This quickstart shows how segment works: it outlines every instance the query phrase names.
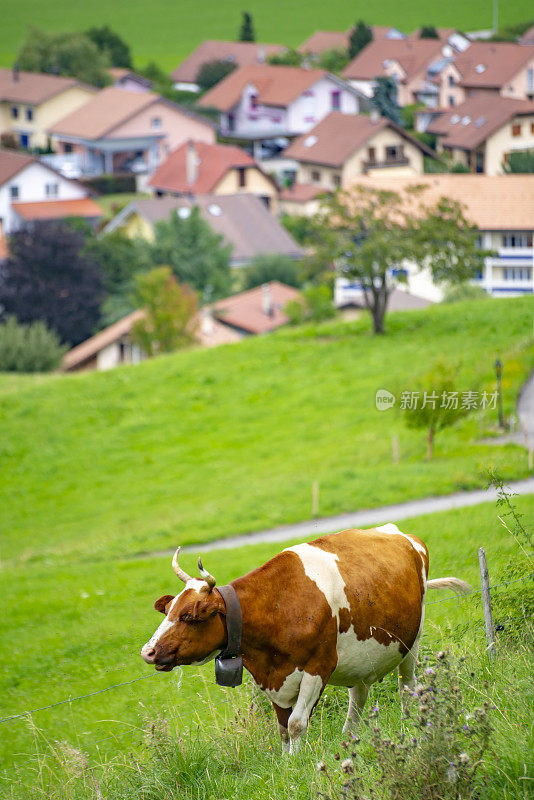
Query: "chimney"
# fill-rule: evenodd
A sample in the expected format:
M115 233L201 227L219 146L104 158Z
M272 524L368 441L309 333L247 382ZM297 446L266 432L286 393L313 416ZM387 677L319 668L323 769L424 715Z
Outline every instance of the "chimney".
M212 336L214 332L214 323L213 314L211 308L206 307L201 310L201 333L208 337Z
M274 310L272 301L271 290L270 284L266 283L262 285L262 291L261 302L262 312L266 315L270 317L274 316Z
M261 64L265 63L266 59L266 55L265 48L263 45L258 45L257 52L257 63Z
M376 107L372 107L370 113L370 120L372 124L376 124L379 122L380 118L380 113Z
M197 155L194 140L189 140L187 145L186 156L186 179L188 184L192 185L197 181L198 175L198 168L200 161Z
M12 72L12 76L13 82L18 82L19 80L19 67L18 62L16 62L13 67Z

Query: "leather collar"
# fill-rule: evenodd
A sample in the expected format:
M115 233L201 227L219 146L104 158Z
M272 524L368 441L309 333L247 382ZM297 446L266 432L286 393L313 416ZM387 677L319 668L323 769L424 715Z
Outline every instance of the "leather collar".
M215 660L215 678L218 685L229 687L239 686L242 682L243 664L240 652L242 635L242 613L238 597L233 586L229 585L215 587L220 594L226 607L227 644L225 649Z

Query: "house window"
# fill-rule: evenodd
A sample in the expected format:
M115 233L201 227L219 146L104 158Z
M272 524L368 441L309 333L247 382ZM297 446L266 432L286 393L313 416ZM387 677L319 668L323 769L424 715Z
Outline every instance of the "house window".
M45 185L45 193L46 197L57 197L59 192L59 188L57 183L50 183Z
M531 279L531 269L526 267L508 267L503 269L503 277L505 281L526 281Z
M73 145L69 143L65 143L64 146L64 152L67 153L72 153L73 151Z
M450 75L448 78L448 83L449 87L454 87L455 85L455 81L454 76Z
M502 239L502 246L505 248L523 248L532 247L532 234L526 233L509 233L507 234L503 234Z
M386 162L395 162L403 159L404 155L403 147L401 144L396 146L389 146L385 148L386 152Z
M531 134L534 134L534 122L532 122L530 126Z
M19 186L17 185L12 185L10 188L10 195L11 199L18 199L19 197Z
M153 117L151 120L151 127L154 129L160 129L162 125L162 122L161 117Z
M256 109L258 105L258 95L254 93L250 95L250 108L252 109Z
M453 96L449 96L448 99L449 108L450 107L454 107L455 103L455 100Z
M28 121L32 121L33 119L33 111L31 108L27 108L26 111L26 118Z
M246 168L244 167L239 167L237 171L238 171L238 186L241 188L245 187L247 182L246 177Z
M336 188L339 188L341 185L341 175L337 174L334 174L332 177L333 183Z
M11 114L12 118L17 119L19 115L19 110L17 106L13 106L12 108L11 106Z
M313 183L319 183L321 179L321 174L319 170L312 170L311 173L311 179Z
M513 137L517 137L521 135L521 124L514 124L511 131Z
M331 94L331 98L332 110L340 110L341 104L341 94L340 90L333 90Z
M373 164L376 163L376 151L375 147L369 147L368 150L368 159L369 163Z

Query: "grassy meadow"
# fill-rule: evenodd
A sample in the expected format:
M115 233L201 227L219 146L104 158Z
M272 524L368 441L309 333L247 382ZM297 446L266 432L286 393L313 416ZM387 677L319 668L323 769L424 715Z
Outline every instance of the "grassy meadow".
M69 704L2 724L0 760L0 796L19 798L97 798L100 785L106 799L173 797L178 788L180 798L307 798L318 779L314 764L323 759L335 767L332 757L341 742L340 729L346 713L346 689L328 688L315 714L304 751L296 760L280 759L275 726L268 705L255 695L249 678L238 691L215 687L212 663L200 668L185 668L181 680L177 670ZM151 606L158 595L176 590L177 582L166 557L141 559L53 564L18 565L2 576L2 595L9 614L3 618L1 672L2 716L87 693L152 673L138 653L161 619ZM442 591L429 594L420 668L426 667L425 657L445 647L468 657L462 684L470 707L487 699L496 704L494 748L498 754L498 769L492 770L493 792L480 797L524 798L522 776L532 742L534 701L527 648L517 643L507 652L504 637L499 661L492 667L487 661L479 594L458 602ZM504 568L516 556L517 546L500 524L493 502L471 508L424 516L402 522L401 529L423 538L430 549L432 577L452 574L479 585L477 548L484 544L493 584L505 577ZM280 549L281 545L256 545L235 550L206 553L204 563L222 584L262 563ZM400 724L395 675L391 675L371 690L368 709L378 702L381 722L386 732ZM534 518L534 497L517 497L517 507L527 520ZM196 573L194 555L186 554L180 563L192 574ZM77 778L76 763L83 753L91 767ZM374 754L364 749L365 769L376 770ZM369 731L364 727L361 747L368 748ZM56 795L53 786L58 777L64 781ZM496 605L495 622L504 620Z
M525 451L517 446L480 443L480 434L496 425L496 410L490 410L482 421L477 413L436 437L435 458L427 462L425 432L406 429L400 413L375 410L375 392L387 388L399 396L443 354L456 365L459 391L494 389L493 362L498 355L503 360L505 413L511 413L520 387L532 368L532 297L433 307L425 311L390 314L387 337L372 337L367 318L292 329L212 350L192 350L108 372L44 378L0 376L0 525L1 557L5 566L43 562L60 566L77 559L102 560L214 539L310 518L312 481L320 481L320 515L356 510L486 485L486 469L493 465L505 479L524 477L528 468ZM392 463L392 436L399 435L400 464Z
M229 0L220 0L203 5L201 12L194 0L183 0L179 4L156 0L150 5L150 10L141 2L94 0L91 4L76 3L60 0L47 4L34 0L2 0L2 23L0 27L0 65L11 66L29 25L48 30L84 30L92 26L108 25L120 34L131 46L136 63L143 66L152 60L170 71L203 40L211 38L236 39L242 8ZM426 24L470 30L487 29L493 25L492 5L485 0L472 0L468 4L455 0L445 5L414 0L401 5L393 0L385 0L371 10L363 4L348 4L342 0L335 0L327 5L315 1L304 5L297 0L290 3L274 0L268 4L250 0L245 7L253 16L258 40L297 46L317 29L337 30L345 29L363 17L368 23L396 26L407 32ZM528 0L499 3L499 25L504 26L528 21L534 16L531 4Z

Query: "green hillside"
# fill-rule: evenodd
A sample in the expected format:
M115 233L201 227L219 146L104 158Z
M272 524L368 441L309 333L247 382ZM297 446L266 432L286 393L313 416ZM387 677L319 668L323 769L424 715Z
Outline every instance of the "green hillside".
M56 0L52 3L43 3L38 0L3 0L0 30L0 65L11 66L28 27L34 26L48 30L83 30L92 26L109 25L127 40L132 49L137 64L144 65L152 59L170 71L201 41L210 38L236 39L242 7L228 0L206 3L201 8L192 0L170 3L165 0L154 0L148 8L145 3L116 0L112 3L101 0L86 4ZM470 30L490 28L492 24L492 4L484 0L473 0L469 3L454 0L447 4L417 0L407 4L386 0L371 10L362 3L348 4L342 0L335 0L327 4L315 1L304 5L296 0L290 3L274 0L268 4L253 0L245 6L253 15L258 40L280 43L296 47L317 29L345 29L362 17L369 23L395 26L407 31L426 24ZM499 25L504 26L527 21L534 16L530 0L516 0L499 4Z
M477 414L437 437L435 460L426 462L424 432L407 430L399 413L376 411L375 394L378 389L411 390L415 378L443 354L457 363L459 391L494 389L493 363L498 354L504 362L504 397L507 414L513 410L518 390L532 366L532 297L433 307L425 311L391 314L387 337L372 337L367 319L294 329L213 350L192 350L111 372L37 378L0 377L0 487L2 560L6 563L125 555L218 538L310 517L312 481L320 481L320 515L326 515L485 485L487 467L492 464L507 478L525 476L528 465L524 451L514 445L496 446L480 443L481 420ZM399 435L401 462L392 464L392 435ZM485 427L496 424L495 410L486 414Z

